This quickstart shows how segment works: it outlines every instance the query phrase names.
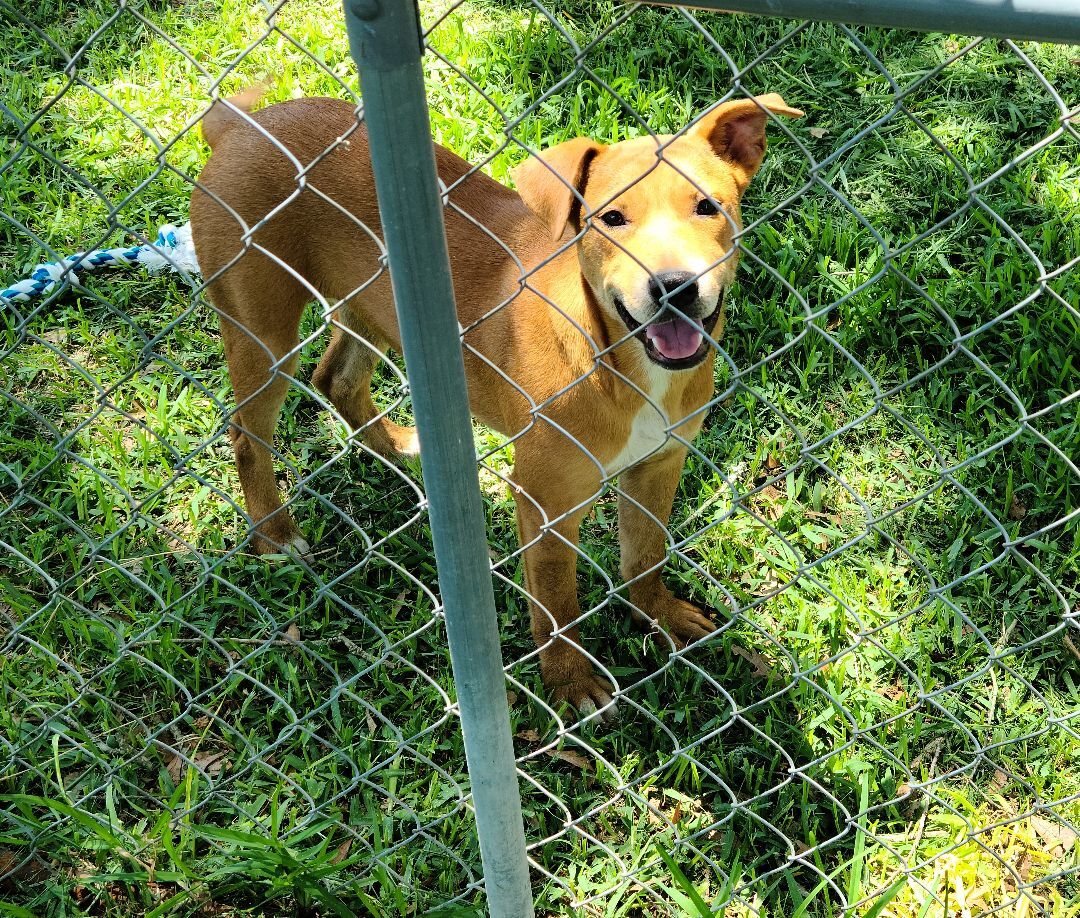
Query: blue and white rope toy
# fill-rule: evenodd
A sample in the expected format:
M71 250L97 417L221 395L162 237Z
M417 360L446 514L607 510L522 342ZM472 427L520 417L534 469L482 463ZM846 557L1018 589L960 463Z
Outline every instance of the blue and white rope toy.
M25 279L0 290L0 303L28 302L48 295L59 284L66 280L78 281L82 274L104 269L140 265L152 273L168 269L195 274L200 274L189 223L178 227L168 223L161 227L154 243L76 253L59 261L41 264Z

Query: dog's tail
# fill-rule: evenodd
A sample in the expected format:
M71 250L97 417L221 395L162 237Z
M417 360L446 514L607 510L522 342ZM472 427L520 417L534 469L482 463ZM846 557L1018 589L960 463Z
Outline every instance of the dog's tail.
M203 137L212 149L223 135L237 124L245 120L245 113L251 112L270 88L269 83L264 81L250 87L224 101L216 100L207 113L201 118L200 127Z

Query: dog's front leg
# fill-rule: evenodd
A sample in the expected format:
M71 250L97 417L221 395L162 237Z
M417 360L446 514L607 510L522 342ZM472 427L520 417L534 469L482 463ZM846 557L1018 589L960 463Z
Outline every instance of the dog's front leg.
M661 573L668 556L668 522L687 451L683 446L671 446L665 451L627 470L620 475L618 500L621 574L628 585L628 597L638 618L644 616L644 623L662 628L679 648L712 632L716 626L697 606L675 597L662 581Z
M587 513L599 488L600 477L597 468L574 468L587 463L557 463L549 453L543 469L531 472L521 460L523 450L519 449L513 489L516 504L519 535L524 551L525 586L529 594L532 634L538 647L542 678L552 703L568 702L584 715L611 703L612 686L596 670L581 648L578 624L581 615L576 578L580 524Z

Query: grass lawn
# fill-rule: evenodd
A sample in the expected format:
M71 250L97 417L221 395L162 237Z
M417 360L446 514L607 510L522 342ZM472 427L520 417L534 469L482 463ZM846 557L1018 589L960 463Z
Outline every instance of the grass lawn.
M709 643L676 658L631 628L619 601L613 494L602 500L583 528L585 633L626 690L620 722L602 729L555 719L540 705L509 498L498 479L511 460L496 435L478 428L505 657L516 683L511 698L538 915L715 915L775 918L1080 915L1077 833L1080 822L1080 644L1068 622L1080 594L1080 147L1074 129L1039 147L1080 102L1080 48L987 41L968 51L958 38L702 14L657 10L578 0L550 6L558 27L523 0L467 0L448 9L427 4L429 93L436 139L503 180L525 153L504 131L537 148L580 134L606 141L676 129L730 89L736 70L749 92L779 91L808 117L780 131L744 205L749 232L717 373L718 394L681 485L671 526L681 548L670 579L717 610L724 627ZM213 314L182 278L115 272L51 300L4 309L0 378L0 915L358 915L481 914L480 872L442 621L433 614L434 564L414 466L393 469L360 450L299 385L279 431L284 484L317 551L314 566L261 560L247 551L231 449L221 423L231 397ZM336 1L288 0L276 15L247 0L0 0L0 284L23 277L51 251L77 252L186 219L191 180L209 153L192 128L217 78L229 92L273 73L274 95L349 94L357 83ZM299 378L308 380L318 348L309 348ZM313 313L304 328L312 340L324 331ZM389 371L382 395L401 400Z

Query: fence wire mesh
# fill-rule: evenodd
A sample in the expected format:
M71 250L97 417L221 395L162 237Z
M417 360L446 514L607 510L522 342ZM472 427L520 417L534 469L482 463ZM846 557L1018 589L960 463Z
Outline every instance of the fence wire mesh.
M434 138L469 161L469 172L443 175L451 231L472 225L507 279L462 330L471 372L523 392L530 420L518 433L476 429L536 905L540 915L1078 915L1080 641L1072 640L1080 563L1080 376L1075 362L1080 338L1080 49L587 2L466 0L422 5ZM434 907L482 908L482 879L418 465L387 455L375 436L408 437L409 391L400 365L349 311L388 284L377 230L337 204L340 188L320 189L320 166L357 141L355 120L297 166L293 184L346 220L368 260L339 266L350 287L283 259L264 234L278 211L246 215L249 242L311 301L295 345L266 347L262 378L288 382L284 413L271 447L287 503L313 549L304 557L259 558L234 467L230 430L243 429L206 285L225 275L77 274L38 301L4 303L2 465L0 902L12 914L421 914ZM339 8L332 1L20 4L0 0L4 82L0 210L5 284L71 252L152 239L161 221L182 223L208 151L196 131L212 100L273 75L268 101L328 95L360 105ZM719 102L778 92L804 119L769 118L770 150L743 198L741 229L730 198L717 216L742 260L714 335L715 392L675 414L638 371L618 377L659 413L662 438L647 448L688 452L669 523L592 423L567 430L558 407L592 379L528 388L494 357L484 325L511 331L517 294L541 296L591 350L589 375L642 348L634 334L593 342L545 276L588 238L641 261L604 217L643 177L633 173L602 202L579 202L581 231L538 264L514 264L514 244L480 222L467 191L473 171L504 181L527 157L578 135L609 144L654 134L653 161L711 199L672 141ZM533 644L526 621L530 602L511 491L514 446L541 427L588 453L604 442L582 492L517 500L577 569L579 607ZM631 589L651 572L619 573L618 503L664 530L667 583L711 612L716 630L687 644L633 626ZM316 367L330 332L374 366L376 414L350 416L319 390ZM539 656L580 624L583 649L610 687L575 712L541 684ZM725 254L678 282L706 284L735 263Z

